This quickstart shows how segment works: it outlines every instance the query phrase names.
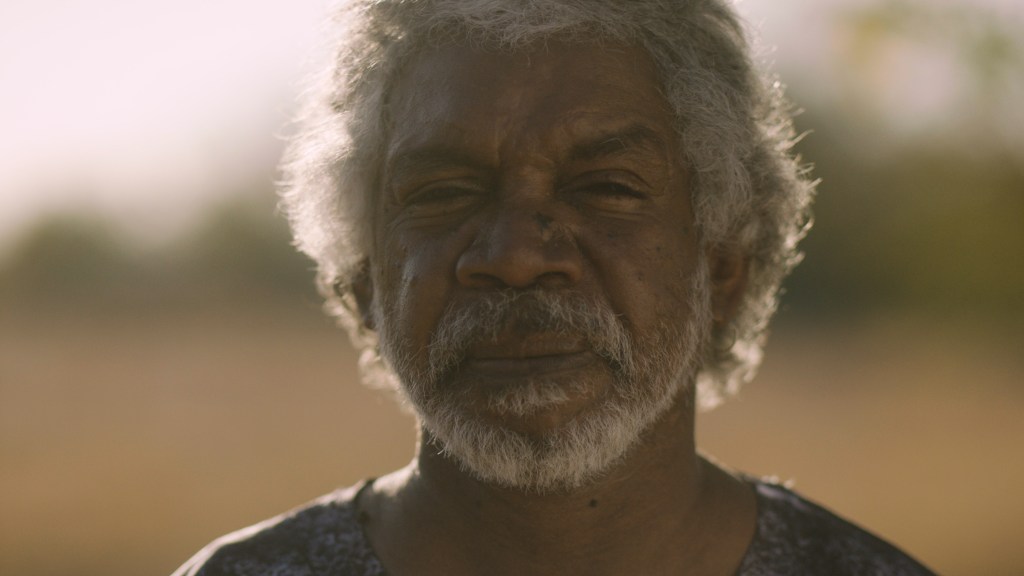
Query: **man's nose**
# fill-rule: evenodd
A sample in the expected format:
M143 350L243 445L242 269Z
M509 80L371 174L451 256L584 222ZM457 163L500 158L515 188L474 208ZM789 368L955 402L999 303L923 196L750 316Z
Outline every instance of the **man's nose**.
M541 205L513 207L505 206L495 207L495 214L481 229L471 245L458 259L456 273L458 281L465 286L475 288L527 288L536 285L553 288L573 285L581 279L583 266L581 256L570 228L558 219L557 210L545 209Z

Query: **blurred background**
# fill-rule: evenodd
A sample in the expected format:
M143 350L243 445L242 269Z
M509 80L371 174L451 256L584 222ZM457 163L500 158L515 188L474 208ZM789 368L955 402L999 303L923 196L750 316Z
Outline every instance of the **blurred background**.
M402 465L413 455L414 425L385 395L361 388L348 340L320 312L310 263L291 249L285 224L274 210L275 165L303 75L325 58L314 39L324 22L326 0L281 2L110 0L11 0L0 8L0 573L36 576L166 575L209 540L337 488ZM802 492L889 538L943 574L1024 574L1020 521L1024 514L1024 388L1024 83L1023 8L1019 0L812 1L746 0L738 8L765 38L762 58L784 78L799 109L800 151L822 182L805 259L789 283L760 375L737 399L702 417L698 439L706 452L744 471L792 480Z

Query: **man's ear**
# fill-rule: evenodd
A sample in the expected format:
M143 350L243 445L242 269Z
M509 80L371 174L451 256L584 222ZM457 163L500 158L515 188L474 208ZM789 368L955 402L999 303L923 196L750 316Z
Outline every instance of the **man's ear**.
M733 320L744 295L747 285L750 260L748 256L735 249L729 249L722 247L714 247L708 250L708 257L711 285L711 301L714 324L721 326L726 325Z
M354 278L351 286L352 292L362 325L368 330L372 331L376 330L373 311L374 307L374 289L370 271L370 267L369 263L365 263Z

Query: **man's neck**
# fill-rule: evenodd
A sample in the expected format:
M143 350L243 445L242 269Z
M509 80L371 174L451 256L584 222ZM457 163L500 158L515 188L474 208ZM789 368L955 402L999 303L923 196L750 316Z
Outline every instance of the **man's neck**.
M753 534L754 504L750 491L696 454L693 441L693 412L684 398L648 431L626 458L599 479L575 491L541 494L500 487L474 479L447 456L440 453L425 434L415 461L407 468L379 480L360 505L369 518L367 533L377 553L391 575L418 574L583 574L668 573L731 574Z

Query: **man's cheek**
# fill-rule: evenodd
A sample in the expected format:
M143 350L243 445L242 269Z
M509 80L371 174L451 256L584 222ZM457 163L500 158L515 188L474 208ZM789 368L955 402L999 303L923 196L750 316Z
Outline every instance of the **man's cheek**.
M404 259L397 258L391 263L389 273L384 280L385 291L389 294L384 298L385 305L383 313L389 316L389 322L414 348L408 352L415 353L419 350L425 350L439 318L446 306L447 290L435 267L428 258L421 254L410 254L407 250Z

